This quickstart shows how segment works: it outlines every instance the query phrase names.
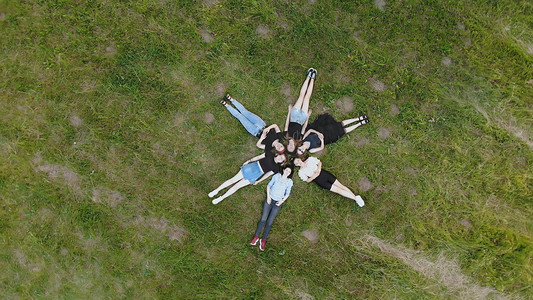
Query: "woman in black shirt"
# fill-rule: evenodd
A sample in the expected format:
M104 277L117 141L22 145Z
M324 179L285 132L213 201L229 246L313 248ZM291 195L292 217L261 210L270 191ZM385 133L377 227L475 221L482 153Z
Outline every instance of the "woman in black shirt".
M284 153L286 149L285 145L282 143L283 139L283 133L281 133L279 127L275 124L274 124L264 129L262 134L259 139L256 145L258 147L265 150L265 152L271 152L273 148L279 154Z
M307 73L307 76L301 88L299 96L294 106L290 105L284 129L284 132L287 137L286 143L289 154L294 154L296 150L298 140L300 140L304 132L303 130L306 126L309 116L312 112L309 108L309 103L312 93L317 72L314 68L310 68Z
M369 123L369 118L365 115L355 118L345 120L341 122L336 121L331 115L326 113L318 116L313 122L308 125L306 134L304 135L301 146L298 147L297 154L299 156L303 155L307 151L314 153L323 149L325 145L336 142L338 139L362 125ZM358 122L356 124L346 127L344 127L355 122Z

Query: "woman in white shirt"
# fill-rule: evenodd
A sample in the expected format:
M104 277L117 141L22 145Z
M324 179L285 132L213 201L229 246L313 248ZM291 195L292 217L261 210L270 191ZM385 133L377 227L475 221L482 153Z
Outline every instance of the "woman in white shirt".
M314 157L310 157L306 159L306 154L300 158L294 158L294 165L300 167L298 174L303 181L309 182L313 181L319 186L350 199L355 200L360 207L364 207L364 201L359 195L355 195L351 190L339 182L336 177L329 172L322 169L322 164L318 158Z
M264 252L267 237L275 218L280 210L281 206L290 194L293 185L292 176L295 167L291 165L284 168L282 174L279 173L274 176L267 186L267 194L263 204L262 216L259 222L253 239L250 244L255 246L259 240L259 249ZM262 230L264 226L263 238L259 239L259 235Z

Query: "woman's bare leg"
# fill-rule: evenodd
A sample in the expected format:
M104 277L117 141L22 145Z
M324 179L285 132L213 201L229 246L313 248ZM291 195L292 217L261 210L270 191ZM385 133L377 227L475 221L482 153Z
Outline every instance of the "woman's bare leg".
M333 184L330 190L331 191L350 199L355 200L360 207L364 206L364 202L360 196L356 196L351 190L342 184L337 180L333 183Z
M306 77L306 78L301 88L299 96L294 106L294 108L301 109L304 102L304 98L306 94L306 92L308 88L309 80L310 82L310 77Z
M347 198L354 200L356 195L350 190L343 185L337 180L336 180L332 186L330 190L331 191L336 193Z
M314 79L310 79L307 87L303 102L301 110L305 112L306 114L308 113L309 105L310 98L312 94L314 85Z
M348 125L354 122L361 122L364 118L364 116L361 116L357 118L353 118L342 121L341 124L344 126Z
M220 202L226 198L234 193L241 188L250 184L250 182L249 181L245 179L242 179L239 181L234 185L225 193L221 196L214 199L213 199L212 203L215 204L216 204Z
M348 133L354 130L364 124L361 123L358 123L354 125L349 127L344 128L345 133Z
M220 190L221 190L233 184L242 179L243 179L243 175L241 170L239 170L239 172L234 176L223 183L217 188L208 194L209 197L211 198L220 192Z

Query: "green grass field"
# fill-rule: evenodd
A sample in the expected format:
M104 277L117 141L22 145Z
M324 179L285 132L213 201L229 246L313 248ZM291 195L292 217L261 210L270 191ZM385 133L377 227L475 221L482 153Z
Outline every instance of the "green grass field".
M2 299L149 299L248 298L269 299L532 299L533 292L533 3L529 0L282 1L54 0L0 0L0 293ZM244 188L215 207L206 194L236 173L243 162L260 153L252 136L217 102L227 91L269 123L284 124L288 104L294 103L309 66L318 70L311 106L315 115L327 111L340 120L366 113L372 121L328 147L320 156L325 168L367 201L365 207L296 178L292 193L275 221L264 253L249 244L259 219L267 182Z

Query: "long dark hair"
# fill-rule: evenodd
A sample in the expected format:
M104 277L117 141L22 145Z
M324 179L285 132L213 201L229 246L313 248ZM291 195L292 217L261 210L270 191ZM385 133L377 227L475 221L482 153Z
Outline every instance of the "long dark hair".
M284 166L281 168L282 172L281 172L283 175L283 171L287 168L288 168L292 171L291 172L288 177L288 178L292 179L294 172L295 167L293 163L289 163L291 164Z
M289 135L289 133L287 132L284 137L284 141L282 142L284 145L287 152L287 147L289 143L289 140L293 140L295 144L295 148L297 148L302 145L302 139L299 139Z
M305 151L307 152L303 152L305 153L300 156L296 158L298 158L303 162L305 162L310 156L309 152Z

